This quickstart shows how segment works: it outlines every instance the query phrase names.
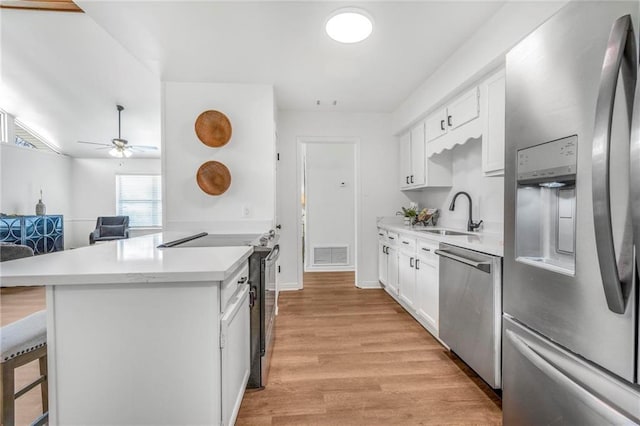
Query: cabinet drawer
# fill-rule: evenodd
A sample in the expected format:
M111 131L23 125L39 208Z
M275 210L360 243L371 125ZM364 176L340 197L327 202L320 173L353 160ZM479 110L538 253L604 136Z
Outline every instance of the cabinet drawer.
M417 245L418 246L417 251L417 256L423 257L427 260L437 262L437 256L434 251L438 248L438 242L434 241L418 240Z
M399 235L397 232L387 231L387 240L388 244L392 246L396 246L398 243L399 239Z
M416 243L416 239L411 237L405 236L400 236L400 242L399 246L401 250L408 252L415 253Z
M221 287L221 301L220 308L221 312L224 312L228 303L228 302L237 290L238 284L242 283L246 283L248 280L248 262L245 262L231 277L224 281Z

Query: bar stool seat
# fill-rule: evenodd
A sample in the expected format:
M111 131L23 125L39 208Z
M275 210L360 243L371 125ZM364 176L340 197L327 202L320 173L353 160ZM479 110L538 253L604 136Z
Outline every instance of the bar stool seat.
M45 424L48 419L47 358L46 335L46 311L42 310L1 328L0 346L2 373L2 418L4 426L13 426L15 422L15 400L30 390L39 385L41 386L43 413L33 424ZM17 392L15 390L14 369L37 359L39 359L40 377Z

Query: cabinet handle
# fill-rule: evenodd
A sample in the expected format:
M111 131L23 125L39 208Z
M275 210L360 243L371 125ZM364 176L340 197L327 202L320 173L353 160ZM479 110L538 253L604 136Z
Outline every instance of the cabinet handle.
M388 248L389 247L385 246L383 248L383 253L388 254L386 255L390 254L388 252Z
M388 236L388 238L393 240L396 238L392 236Z
M451 122L452 116L450 115L448 115L447 119L447 123L450 128L452 125L452 120Z
M410 181L412 182L410 183L414 183L414 175L411 175Z
M421 248L422 250L426 252L430 252L431 250L432 249L425 248Z
M406 176L406 184L409 184L409 176Z
M419 261L420 263L419 259L416 258L415 263L415 269L417 270L421 269L419 267Z
M412 256L410 259L410 267L412 267L413 269L414 265L414 259Z
M441 120L441 130L444 131L445 129L445 120Z
M402 241L402 243L407 245L410 243L406 241Z
M238 284L244 284L246 281L247 283L248 277L241 277L239 281L238 280Z

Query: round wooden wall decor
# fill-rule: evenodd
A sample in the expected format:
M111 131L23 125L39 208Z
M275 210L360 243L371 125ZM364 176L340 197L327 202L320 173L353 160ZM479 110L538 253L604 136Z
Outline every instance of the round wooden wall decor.
M208 110L200 114L196 120L195 125L195 131L197 136L201 142L210 147L221 147L228 143L231 137L232 131L231 123L224 113L214 110Z
M231 183L231 176L229 170L223 163L216 161L209 161L202 164L197 171L197 183L201 190L210 195L220 195L227 191Z

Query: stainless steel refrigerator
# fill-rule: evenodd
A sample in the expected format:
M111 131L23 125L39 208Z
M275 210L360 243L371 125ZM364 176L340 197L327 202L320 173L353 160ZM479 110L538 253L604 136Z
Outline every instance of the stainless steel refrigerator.
M595 2L571 2L511 50L506 57L506 106L505 235L503 296L503 407L505 425L581 425L640 424L638 285L632 226L640 231L640 139L636 126L640 126L640 92L636 92L637 69L637 29L640 4L636 1L621 2L603 1ZM635 244L640 249L640 233L636 232Z

